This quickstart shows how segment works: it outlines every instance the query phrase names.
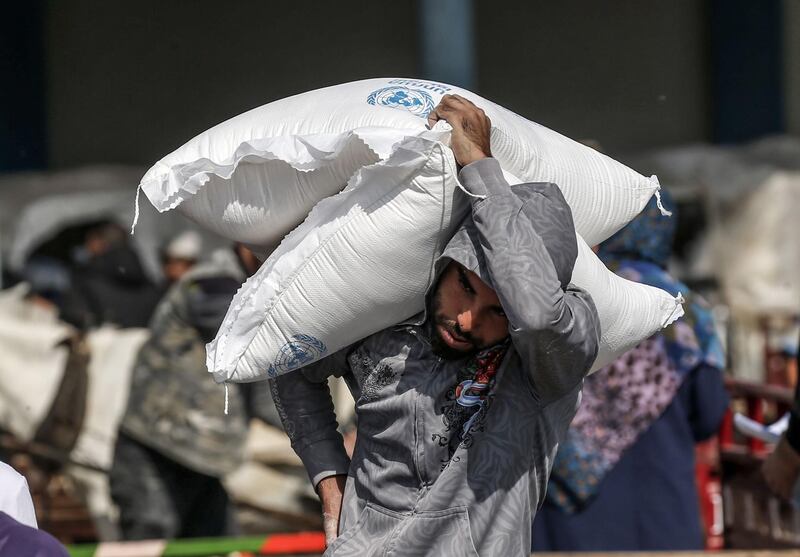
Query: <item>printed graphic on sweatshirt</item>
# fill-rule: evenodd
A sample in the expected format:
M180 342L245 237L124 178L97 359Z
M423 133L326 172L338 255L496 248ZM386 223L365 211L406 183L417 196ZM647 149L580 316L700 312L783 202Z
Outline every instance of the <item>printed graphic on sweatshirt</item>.
M449 389L445 396L445 403L440 408L444 429L441 433L434 433L431 439L442 447L448 446L448 454L441 464L442 471L452 460L458 462L452 457L460 444L469 449L473 440L473 432L483 431L483 421L492 399L491 393L497 372L509 345L505 343L483 351L473 357L459 374L458 383Z

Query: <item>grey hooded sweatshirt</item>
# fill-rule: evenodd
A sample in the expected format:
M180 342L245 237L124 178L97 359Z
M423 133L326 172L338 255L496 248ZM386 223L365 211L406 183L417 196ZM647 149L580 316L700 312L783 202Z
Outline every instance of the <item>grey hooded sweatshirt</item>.
M310 366L272 380L272 393L286 430L314 485L329 475L348 474L338 535L324 555L339 556L512 556L529 554L531 523L536 510L542 503L554 455L576 410L582 382L597 353L600 322L589 294L569 284L578 248L570 210L557 186L543 183L508 186L495 159L483 159L461 169L460 180L469 191L483 198L471 198L472 210L437 262L438 275L452 259L473 271L496 291L509 321L510 343L487 395L471 419L465 420L455 395L457 385L469 376L474 355L460 360L443 360L431 350L432 321L423 314L409 322L381 331ZM358 429L352 462L347 458L337 426L327 382L330 375L344 376L355 398Z

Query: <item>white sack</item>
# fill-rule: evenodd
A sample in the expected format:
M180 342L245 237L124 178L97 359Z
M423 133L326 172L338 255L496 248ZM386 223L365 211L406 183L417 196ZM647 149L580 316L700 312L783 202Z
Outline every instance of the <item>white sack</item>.
M119 426L127 406L132 372L140 348L149 337L149 330L142 328L128 328L120 329L110 326L104 326L90 332L87 336L90 353L88 368L89 386L87 394L87 409L82 429L71 453L71 458L74 462L86 464L106 470L110 470Z
M578 254L572 276L572 283L590 293L597 309L600 320L601 336L599 351L591 370L593 372L603 367L634 347L640 342L667 326L683 315L682 296L675 298L667 292L658 288L628 280L610 271L595 254L583 239L578 236Z
M386 161L360 170L345 192L319 202L302 225L293 231L236 294L214 341L207 346L207 366L217 380L251 381L297 369L362 338L414 315L422 309L422 294L433 277L433 265L470 207L462 195L457 197L456 166L450 149L430 139L412 138L401 144Z
M117 506L112 502L108 472L111 468L119 426L127 406L132 372L139 350L149 336L149 330L142 328L128 328L120 329L110 326L104 326L90 332L87 337L90 353L90 358L87 370L89 378L86 413L83 426L70 455L71 464L65 467L65 472L76 484L102 539L111 536L110 526L118 522Z
M230 239L260 246L272 246L304 219L316 202L339 191L358 168L388 158L392 145L404 137L424 132L428 114L445 93L456 93L469 99L485 110L492 122L491 148L502 167L526 182L554 182L560 187L572 209L576 228L592 246L610 236L638 214L658 187L655 177L647 178L608 157L465 90L453 86L421 80L382 78L348 83L300 94L259 107L209 129L156 163L142 179L140 186L154 206L161 212L177 208L202 225Z
M417 314L424 309L424 295L431 282L434 260L441 252L468 208L466 197L457 190L456 170L451 151L439 143L414 137L402 143L386 162L362 169L343 193L320 202L301 226L290 234L253 277L237 293L215 340L208 345L207 367L217 381L252 381L289 372L335 352L363 338ZM627 281L610 272L580 238L580 250L572 281L592 294L601 318L602 336L600 353L593 369L601 367L683 314L679 301L660 289Z

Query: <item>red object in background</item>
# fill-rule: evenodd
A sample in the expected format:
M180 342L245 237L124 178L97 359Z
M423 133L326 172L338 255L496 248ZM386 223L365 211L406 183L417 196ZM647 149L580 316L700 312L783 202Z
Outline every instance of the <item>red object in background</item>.
M723 503L719 467L719 439L715 437L707 441L698 444L695 449L696 463L695 471L705 543L705 549L714 551L723 549L724 543Z
M738 433L733 426L733 411L745 412L749 418L768 423L777 419L789 409L793 401L793 391L787 386L751 383L729 378L725 382L732 399L731 407L727 412L720 430L719 439L720 450L719 473L721 480L724 527L725 549L734 550L775 549L794 549L800 546L800 512L787 502L780 500L769 492L761 473L761 465L771 446Z
M726 413L720 428L718 437L698 445L696 449L696 477L707 550L719 550L727 545L729 549L753 549L757 547L787 547L779 542L768 539L770 535L755 536L752 528L768 528L767 524L754 524L764 519L758 510L769 505L769 495L760 477L760 462L769 450L765 443L757 439L744 437L736 432L733 423L733 412L730 408ZM768 418L774 420L788 410L793 396L788 388L774 385L753 384L728 378L726 384L734 402L732 406L746 413L749 417L762 423Z
M326 550L325 536L323 532L301 532L292 534L277 534L269 536L259 551L259 555L296 554L311 554L322 553Z

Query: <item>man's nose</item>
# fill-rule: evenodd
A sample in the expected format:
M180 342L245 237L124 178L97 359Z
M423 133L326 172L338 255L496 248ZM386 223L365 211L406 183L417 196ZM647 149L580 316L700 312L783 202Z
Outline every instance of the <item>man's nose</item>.
M471 331L473 326L473 322L471 310L467 310L460 313L457 318L458 323L459 327L462 331L467 333Z

